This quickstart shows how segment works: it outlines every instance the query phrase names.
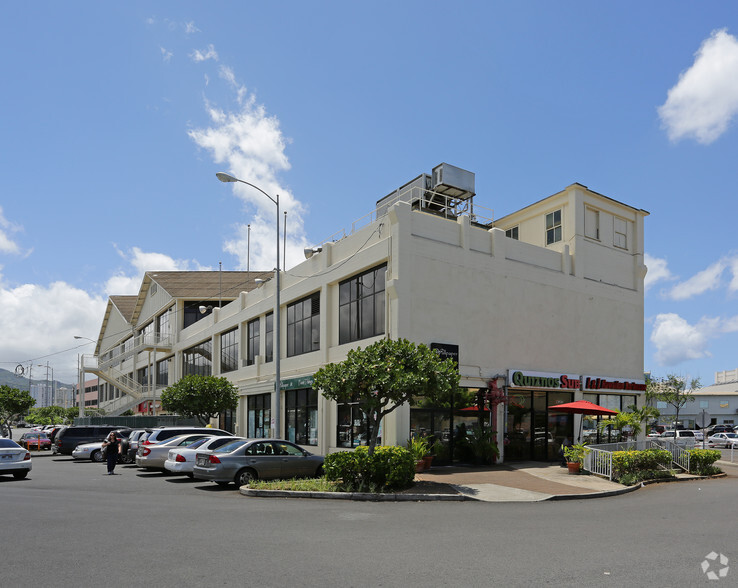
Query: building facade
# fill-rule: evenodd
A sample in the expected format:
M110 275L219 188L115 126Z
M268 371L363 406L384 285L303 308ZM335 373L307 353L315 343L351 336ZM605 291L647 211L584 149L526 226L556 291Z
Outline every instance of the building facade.
M694 398L694 402L688 402L680 409L679 418L679 425L689 429L696 428L696 416L704 410L710 415L711 424L722 424L734 426L738 423L738 369L715 372L715 380L714 384L690 391ZM664 402L657 402L656 406L661 414L659 422L670 427L673 425L673 420L676 415L674 407Z
M561 442L582 427L578 417L555 412L548 407L585 397L614 408L641 404L645 385L643 371L643 219L649 214L575 184L518 212L496 220L474 201L474 174L443 163L378 201L376 210L340 238L306 252L307 260L281 274L280 349L274 350L275 281L270 272L222 272L239 294L220 298L201 282L198 275L217 272L147 272L131 312L110 300L98 341L93 370L128 399L115 409L156 400L157 389L191 372L226 376L239 388L240 402L233 420L236 433L251 437L278 435L322 454L363 443L367 436L361 412L353 403L335 404L312 389L312 376L322 365L343 360L351 348L364 347L383 337L402 338L432 346L457 358L462 387L474 391L495 386L505 390L508 399L491 418L504 459L556 459ZM381 434L383 444L404 444L410 434L429 434L451 443L461 425L470 425L478 417L458 410L402 406L384 419ZM281 359L280 431L273 431L276 404L274 354L278 351ZM175 276L191 284L188 293L168 285ZM121 385L124 377L139 385L138 389Z

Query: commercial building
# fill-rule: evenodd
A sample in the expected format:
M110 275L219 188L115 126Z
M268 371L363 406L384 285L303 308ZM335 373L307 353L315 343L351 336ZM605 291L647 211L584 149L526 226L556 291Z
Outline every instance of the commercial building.
M710 415L711 424L724 424L734 426L738 423L738 369L715 372L715 380L714 384L690 391L694 398L694 402L688 402L680 409L679 420L679 425L685 428L695 428L696 416L704 410ZM657 402L656 406L661 414L659 422L672 426L676 411L673 406L663 402Z
M161 388L190 373L225 375L238 387L241 401L232 421L236 433L253 437L275 434L323 454L366 441L365 419L355 404L336 404L312 390L312 376L322 365L343 360L351 348L366 346L385 336L428 344L457 359L462 386L474 392L494 386L507 392L508 400L491 420L506 459L556 459L561 441L579 429L579 417L558 413L547 407L583 398L618 409L643 402L643 340L644 218L649 214L576 184L498 220L476 201L474 173L443 163L379 200L375 210L335 240L305 251L307 260L281 273L280 339L281 378L279 431L272 431L275 421L274 317L275 283L272 272L147 272L137 297L110 297L93 361L85 357L84 368L108 382L108 406L113 412L153 405ZM459 429L476 421L476 415L453 408L402 406L384 419L381 434L383 444L404 444L410 433L431 434L449 444Z

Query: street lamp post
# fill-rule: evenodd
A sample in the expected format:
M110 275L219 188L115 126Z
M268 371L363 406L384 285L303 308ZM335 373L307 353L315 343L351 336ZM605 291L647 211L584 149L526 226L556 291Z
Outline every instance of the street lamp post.
M276 255L275 284L276 292L275 297L274 320L274 335L275 381L275 436L281 439L280 417L281 391L280 355L281 347L280 324L280 232L279 228L280 220L279 194L274 199L263 190L257 186L248 182L222 172L217 172L216 176L221 182L230 183L236 182L245 184L255 189L264 195L276 205Z
M84 373L83 366L84 364L82 356L78 354L78 392L79 398L78 409L78 416L82 419L85 415L84 408L85 404L84 393L85 395L84 380ZM93 343L97 343L95 341L89 338L75 335L74 338L78 340L84 339Z

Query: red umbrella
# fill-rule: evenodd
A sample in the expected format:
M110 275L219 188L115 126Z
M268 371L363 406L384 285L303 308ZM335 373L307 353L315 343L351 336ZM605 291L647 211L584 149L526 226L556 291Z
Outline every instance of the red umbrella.
M585 400L578 401L550 406L547 408L550 410L576 414L601 415L617 415L619 411L608 409Z
M472 407L468 407L460 409L459 408L460 411L469 412L478 412L479 408L475 406L470 406ZM485 406L483 409L484 412L489 412L490 409Z
M585 400L578 401L550 406L548 408L549 410L563 412L573 414L582 414L591 415L610 416L618 414L618 411L609 409L606 408ZM579 441L581 441L582 425L583 418L580 422L580 428Z

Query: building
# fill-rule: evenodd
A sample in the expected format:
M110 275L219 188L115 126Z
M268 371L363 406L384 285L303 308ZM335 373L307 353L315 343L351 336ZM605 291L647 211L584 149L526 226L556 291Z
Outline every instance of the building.
M710 416L711 424L724 424L735 426L738 421L738 369L715 372L715 383L709 386L690 391L694 398L694 402L688 402L680 409L679 418L679 424L686 428L695 428L696 416L705 409ZM664 402L657 402L656 406L661 414L659 422L671 425L675 415L674 407Z
M112 392L101 405L116 412L154 402L161 387L189 373L225 375L238 387L241 400L235 415L235 431L250 438L276 434L322 454L363 443L366 435L363 416L356 405L331 403L311 388L313 374L324 364L343 360L349 350L388 336L429 344L458 359L462 387L473 391L499 385L510 398L492 421L507 459L556 459L561 442L581 426L578 417L554 412L547 407L583 398L618 409L641 403L644 389L643 361L644 221L647 213L575 184L499 220L475 201L474 174L444 163L379 200L375 210L334 241L306 250L307 260L281 274L281 431L274 431L274 321L275 281L272 272L146 272L138 297L110 297L93 360L84 359L84 369L98 374ZM411 432L432 434L449 443L460 426L477 420L457 410L403 406L384 419L381 432L383 444L404 444Z

